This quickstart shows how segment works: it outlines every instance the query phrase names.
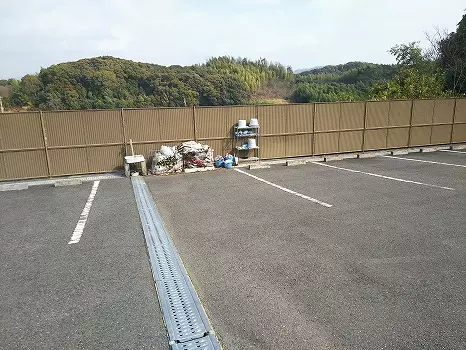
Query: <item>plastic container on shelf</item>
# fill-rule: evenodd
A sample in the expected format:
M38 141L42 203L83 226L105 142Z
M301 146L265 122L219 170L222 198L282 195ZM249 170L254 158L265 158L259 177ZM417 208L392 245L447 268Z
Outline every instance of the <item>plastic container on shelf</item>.
M238 128L245 128L247 127L246 120L238 120Z
M259 127L259 123L257 118L251 118L249 126L252 127Z
M253 149L257 148L256 139L254 138L249 138L248 141L248 149Z

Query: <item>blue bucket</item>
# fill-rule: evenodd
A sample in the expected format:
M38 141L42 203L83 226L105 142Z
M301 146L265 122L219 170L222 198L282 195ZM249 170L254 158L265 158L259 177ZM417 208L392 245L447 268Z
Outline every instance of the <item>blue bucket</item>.
M223 159L218 159L220 160L216 160L215 163L216 167L218 168L223 167L224 162Z

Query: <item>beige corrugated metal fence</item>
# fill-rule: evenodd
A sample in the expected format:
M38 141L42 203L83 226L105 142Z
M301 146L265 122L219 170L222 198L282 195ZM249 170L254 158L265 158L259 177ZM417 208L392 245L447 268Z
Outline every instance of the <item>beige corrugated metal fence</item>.
M466 99L438 99L433 100L413 100L295 104L267 106L202 107L39 112L0 114L0 180L20 179L106 172L121 169L129 140L133 140L135 152L149 158L151 152L163 145L172 145L194 139L215 148L216 155L232 152L233 142L232 137L234 124L240 119L258 118L261 126L261 159L305 156L446 144L466 142Z

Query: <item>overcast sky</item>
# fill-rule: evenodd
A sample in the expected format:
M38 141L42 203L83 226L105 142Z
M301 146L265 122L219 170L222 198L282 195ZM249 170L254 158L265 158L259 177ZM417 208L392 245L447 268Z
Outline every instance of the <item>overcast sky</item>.
M20 77L57 63L91 57L107 55L138 61L165 65L202 63L210 57L223 55L246 57L253 59L264 58L291 66L295 69L357 61L367 61L379 63L390 63L394 61L386 51L396 44L412 41L421 41L425 46L425 32L433 32L435 26L453 31L464 13L466 1L460 0L223 0L0 0L0 64L0 78Z

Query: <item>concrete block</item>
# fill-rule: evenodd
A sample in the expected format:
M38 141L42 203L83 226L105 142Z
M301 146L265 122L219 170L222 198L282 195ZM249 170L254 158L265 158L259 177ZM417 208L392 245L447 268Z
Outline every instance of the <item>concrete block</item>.
M409 153L408 149L397 149L399 150L395 150L391 151L391 155L395 155L393 156L400 155L407 155Z
M461 150L466 149L466 144L455 144L457 145L452 145L451 148L453 150Z
M354 159L358 158L358 154L356 153L344 153L346 154L342 154L338 155L338 158L343 159Z
M323 162L325 159L325 157L321 156L315 156L317 157L306 158L307 162Z
M330 156L325 156L324 158L324 162L335 161L337 161L343 159L338 156L334 155L328 155Z
M368 153L364 152L366 153L360 153L356 156L360 159L371 158L376 157L375 153L373 152L366 152Z
M193 173L202 172L211 171L215 170L215 167L206 167L204 168L188 168L183 171L186 173Z
M28 189L28 185L19 183L20 184L4 184L0 185L0 191L12 191L23 190Z
M54 184L55 187L71 186L76 185L80 185L82 184L82 180L78 179L66 179L62 180L56 180Z
M427 153L434 152L438 151L438 148L436 147L423 147L422 149L421 147L421 152L423 153Z
M249 170L260 169L265 169L270 168L270 165L262 163L257 163L259 164L250 164L249 166Z
M438 150L449 150L450 148L450 146L448 145L442 145L440 146L436 146Z
M286 166L294 166L303 165L307 163L305 160L289 160L286 162Z
M417 147L413 148L409 148L407 149L408 153L417 153L421 152L421 148L416 148Z

